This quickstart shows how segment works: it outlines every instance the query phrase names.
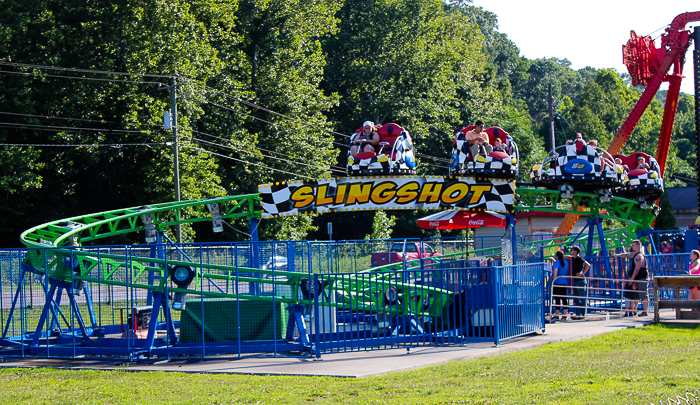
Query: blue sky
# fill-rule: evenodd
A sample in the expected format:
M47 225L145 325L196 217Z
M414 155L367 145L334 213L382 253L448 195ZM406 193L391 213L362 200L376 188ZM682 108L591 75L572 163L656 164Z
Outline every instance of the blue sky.
M569 2L558 0L474 0L473 4L495 13L499 21L499 31L506 34L520 49L522 55L530 59L549 57L565 58L572 62L572 68L578 69L588 66L596 68L613 68L619 72L628 72L622 61L622 45L628 41L630 30L634 30L639 36L652 34L652 38L656 38L664 32L662 28L671 23L674 17L685 12L700 11L700 0L688 0L653 1L645 0L626 1L616 0L590 0L583 2ZM692 75L692 52L694 45L687 52L681 91L694 95L694 85ZM687 24L686 28L700 26L700 22ZM661 89L668 88L665 83Z

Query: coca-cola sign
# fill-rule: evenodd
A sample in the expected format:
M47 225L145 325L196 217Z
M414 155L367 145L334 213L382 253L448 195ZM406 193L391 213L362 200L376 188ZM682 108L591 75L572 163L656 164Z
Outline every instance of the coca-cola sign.
M473 220L470 219L468 222L468 226L482 226L484 225L484 221L483 219Z
M440 226L440 222L436 221L431 221L429 224L429 226L433 227L437 227Z

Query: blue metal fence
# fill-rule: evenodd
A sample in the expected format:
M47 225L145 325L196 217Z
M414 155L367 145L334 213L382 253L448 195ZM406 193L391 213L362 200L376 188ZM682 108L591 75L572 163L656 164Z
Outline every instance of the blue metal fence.
M456 260L451 263L426 260L411 271L350 272L357 265L343 245L295 242L89 247L57 249L15 249L0 252L0 356L50 357L109 356L128 359L187 356L228 358L252 355L317 355L337 351L452 344L476 341L499 341L543 329L544 263L497 266L495 261ZM458 243L446 241L441 248L444 253L458 248Z
M545 289L546 285L544 281L544 267L540 264L518 264L520 265L496 267L494 271L495 280L494 285L494 300L496 304L496 315L494 318L495 338L496 345L504 340L544 330L544 321L543 312Z
M585 258L592 265L587 275L588 281L585 290L587 313L594 313L611 309L620 309L624 307L624 284L628 279L627 273L629 268L631 259L621 257L599 256ZM651 297L653 286L653 278L657 276L680 275L687 274L690 260L688 253L680 253L676 254L656 254L646 255L648 272L650 281L647 286L648 290L648 296ZM674 297L674 288L661 288L659 292L661 299L687 299L688 289L686 288L680 290L681 297ZM571 284L571 273L558 276L565 278L569 286L567 293L568 301L572 301L574 288ZM550 304L552 278L548 277L549 286L545 294L546 306L546 311L549 312ZM648 305L653 308L653 300L649 299ZM545 274L551 275L549 268ZM572 305L567 306L571 309Z

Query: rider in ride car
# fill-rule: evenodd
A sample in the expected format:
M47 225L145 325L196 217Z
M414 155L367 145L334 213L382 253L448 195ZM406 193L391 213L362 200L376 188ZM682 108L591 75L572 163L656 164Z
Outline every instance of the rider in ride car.
M644 169L649 170L650 168L649 166L642 155L637 155L636 160L637 158L637 163L634 169Z
M484 127L484 121L478 120L474 123L474 128L466 133L465 137L469 146L471 154L476 161L478 155L482 155L490 153L493 151L493 147L489 143L489 138L487 133L483 131Z
M493 149L493 151L497 151L506 152L506 149L502 142L500 138L496 137L494 140Z
M615 163L622 167L622 169L626 172L630 171L628 166L623 164L622 160L620 158L616 158L615 161Z
M363 125L363 130L352 142L352 146L350 150L352 157L355 157L358 152L375 152L375 147L380 141L380 137L377 132L377 128L372 121L365 121Z

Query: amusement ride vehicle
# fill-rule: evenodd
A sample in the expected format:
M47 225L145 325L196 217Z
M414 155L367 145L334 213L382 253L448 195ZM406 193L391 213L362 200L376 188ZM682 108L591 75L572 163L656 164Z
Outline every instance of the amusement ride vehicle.
M660 198L664 190L664 184L659 164L653 157L643 152L636 152L627 156L620 154L612 155L616 159L620 159L623 165L629 168L627 172L622 186L614 190L614 194L623 197L639 201L643 207L649 203L653 204L656 200ZM644 159L644 167L637 167L639 157Z
M530 175L532 183L545 185L549 188L559 190L564 198L573 198L575 191L596 193L600 195L599 202L608 202L612 194L611 189L622 186L624 179L624 170L622 166L616 164L612 156L601 148L586 144L582 138L578 138L570 145L565 145L557 147L548 153L543 162L535 164L532 168Z
M499 139L503 149L482 155L471 156L470 147L466 139L466 134L474 128L473 124L457 132L454 140L449 172L450 175L481 175L486 177L503 178L513 178L518 175L519 157L519 152L516 144L508 133L501 128L497 127L491 127L485 130L489 137L489 144L493 145Z
M402 127L394 123L391 123L377 127L377 132L380 136L380 140L379 144L375 146L376 152L367 152L359 151L354 158L348 150L347 158L347 175L389 174L415 174L416 160L411 138L409 133ZM351 142L353 142L362 134L363 128L359 128L351 137Z
M623 48L623 61L628 70L632 86L645 86L644 91L607 148L610 154L618 154L631 135L644 112L653 100L662 83L668 82L669 86L666 94L663 119L658 139L655 158L658 163L660 178L664 175L680 94L683 67L686 59L686 52L692 43L691 32L684 28L689 22L700 21L700 12L686 12L675 17L662 34L658 45L651 36L640 36L631 30L631 38ZM579 214L568 214L555 233L570 233L578 219Z

